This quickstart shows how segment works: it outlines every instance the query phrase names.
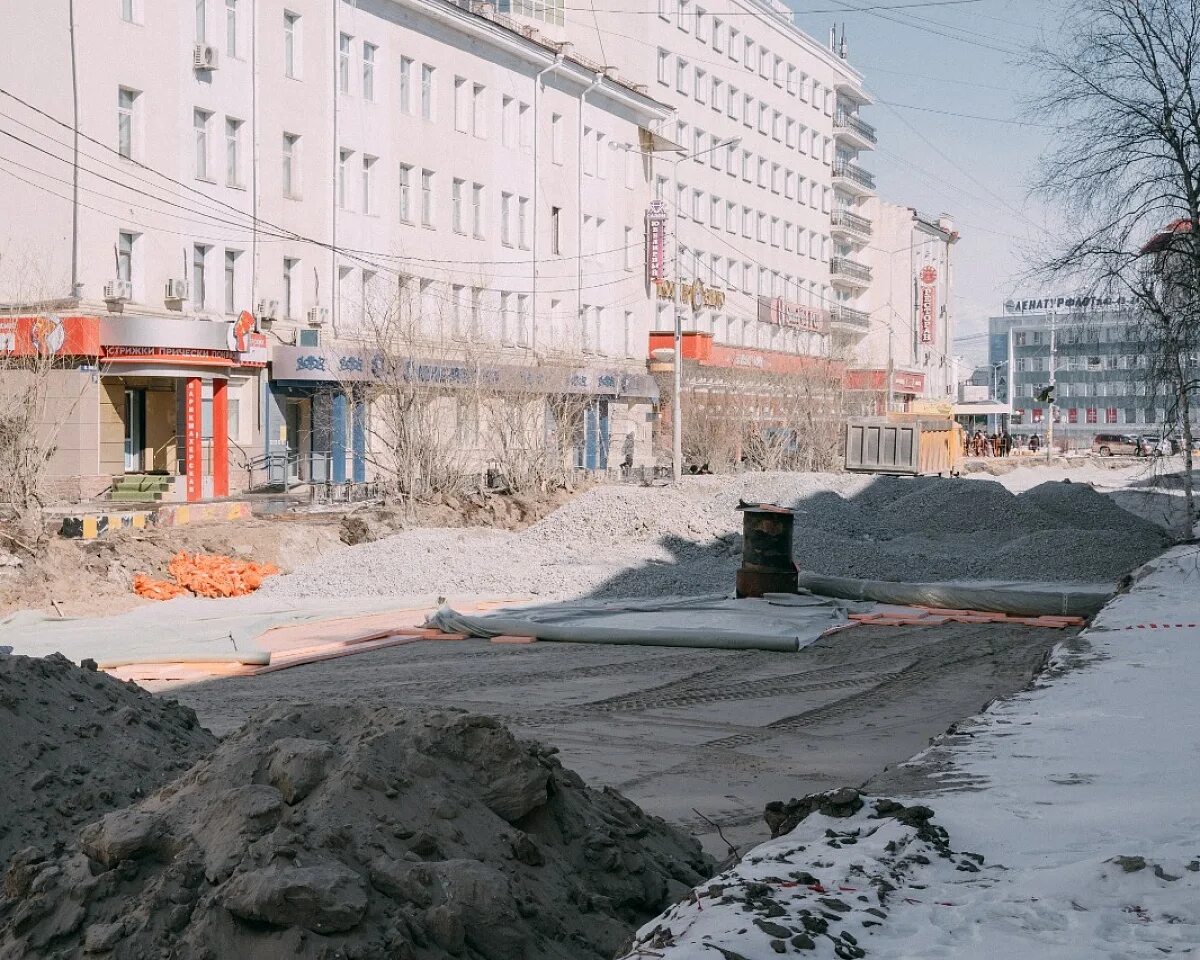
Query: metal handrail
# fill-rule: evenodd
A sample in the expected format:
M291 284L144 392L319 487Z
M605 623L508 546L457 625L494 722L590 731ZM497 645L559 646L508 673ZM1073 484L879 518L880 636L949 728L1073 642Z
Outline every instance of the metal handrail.
M842 257L833 257L830 261L830 269L832 274L838 274L867 282L871 280L872 272L870 267L848 258Z
M835 131L839 129L850 129L872 143L877 143L877 136L875 128L861 119L857 115L840 111L835 116L834 125Z
M875 179L873 175L852 162L844 160L835 161L833 172L835 177L843 177L871 190L875 190Z
M863 217L841 208L837 208L833 212L831 218L832 225L843 227L858 233L869 236L873 233L873 223L869 218Z
M861 310L841 304L836 304L831 309L831 318L833 322L857 327L864 330L870 327L870 314Z

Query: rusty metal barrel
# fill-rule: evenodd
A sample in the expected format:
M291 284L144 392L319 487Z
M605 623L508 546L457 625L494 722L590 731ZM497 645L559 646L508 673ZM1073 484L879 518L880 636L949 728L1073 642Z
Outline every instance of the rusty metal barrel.
M793 559L794 510L776 505L740 503L737 509L743 513L743 560L736 577L736 597L762 597L766 593L796 593L798 588L798 571Z

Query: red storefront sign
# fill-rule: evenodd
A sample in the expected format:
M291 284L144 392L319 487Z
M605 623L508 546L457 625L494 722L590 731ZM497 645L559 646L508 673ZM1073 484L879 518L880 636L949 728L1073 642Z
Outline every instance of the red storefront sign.
M0 355L17 356L60 356L97 357L100 353L99 321L98 317L45 315L38 316L0 317Z
M666 202L661 200L655 200L650 203L646 215L646 274L647 282L652 284L666 279L665 256L665 238L667 215Z
M758 301L758 319L762 322L813 332L824 332L828 324L828 312L823 310L775 297L760 297Z
M935 338L935 332L937 301L936 283L937 279L937 270L932 265L927 265L920 270L918 289L918 320L920 343L933 343Z
M888 371L884 369L855 369L847 372L846 383L847 389L855 390L886 391L889 383ZM891 376L892 391L897 394L910 394L915 396L923 393L925 388L925 373L901 370L893 370Z
M199 501L202 497L202 464L203 460L202 437L202 384L198 377L187 378L185 390L185 460L187 501L192 502Z

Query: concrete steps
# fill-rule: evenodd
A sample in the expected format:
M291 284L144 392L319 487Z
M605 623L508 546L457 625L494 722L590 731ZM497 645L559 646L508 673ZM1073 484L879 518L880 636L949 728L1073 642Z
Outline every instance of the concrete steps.
M114 477L108 496L109 501L122 502L156 502L171 498L177 477L147 474L128 474Z

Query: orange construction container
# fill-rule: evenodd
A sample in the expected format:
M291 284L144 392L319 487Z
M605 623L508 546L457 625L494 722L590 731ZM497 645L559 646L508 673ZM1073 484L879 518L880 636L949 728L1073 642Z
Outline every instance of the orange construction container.
M901 475L952 475L958 473L963 451L963 427L954 421L918 415L895 414L885 417L858 418L847 421L845 444L845 470L853 472L878 473Z

